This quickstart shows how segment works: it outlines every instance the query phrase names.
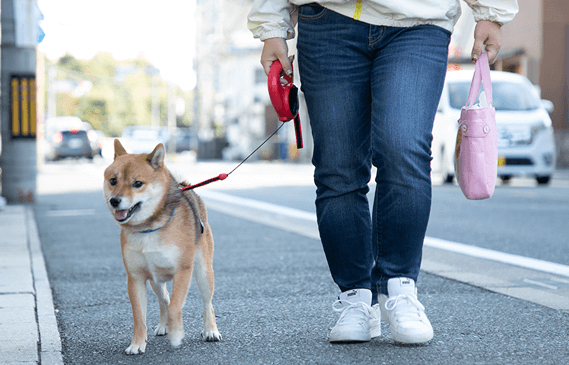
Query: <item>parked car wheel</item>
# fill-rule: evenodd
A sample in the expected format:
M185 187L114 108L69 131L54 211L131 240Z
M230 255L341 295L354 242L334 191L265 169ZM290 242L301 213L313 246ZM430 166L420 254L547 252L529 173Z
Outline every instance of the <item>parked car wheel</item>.
M549 183L550 181L551 176L547 175L543 176L536 176L537 183L540 185L545 185Z

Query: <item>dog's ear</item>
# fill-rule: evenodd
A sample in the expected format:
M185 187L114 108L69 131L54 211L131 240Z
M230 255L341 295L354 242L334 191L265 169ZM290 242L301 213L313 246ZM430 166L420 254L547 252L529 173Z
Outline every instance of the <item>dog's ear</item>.
M122 144L120 143L119 139L115 139L114 142L114 148L115 152L114 155L114 159L118 158L117 157L122 155L127 154L127 152L124 148Z
M165 150L164 145L160 142L155 148L152 153L148 154L147 159L153 168L157 169L161 167L164 161L165 154Z

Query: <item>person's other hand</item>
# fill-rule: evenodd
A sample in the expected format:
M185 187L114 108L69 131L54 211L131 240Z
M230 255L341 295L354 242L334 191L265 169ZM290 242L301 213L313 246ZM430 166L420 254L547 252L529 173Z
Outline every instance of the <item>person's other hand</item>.
M486 50L489 62L491 65L495 62L501 47L501 27L498 23L482 20L477 23L474 33L475 40L471 55L474 63L485 49Z
M261 56L261 63L266 74L268 76L272 63L277 60L280 61L284 71L288 76L292 75L292 62L295 56L288 56L288 47L285 38L270 38L265 40Z

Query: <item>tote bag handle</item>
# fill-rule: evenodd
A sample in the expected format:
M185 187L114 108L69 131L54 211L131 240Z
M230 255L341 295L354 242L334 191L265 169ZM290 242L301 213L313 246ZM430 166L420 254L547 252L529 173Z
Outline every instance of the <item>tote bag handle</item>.
M468 97L468 101L466 105L468 109L472 107L477 100L480 89L481 83L483 84L487 102L488 107L492 107L492 88L490 76L490 70L486 52L483 52L480 56L475 65L475 69L473 79L469 93Z

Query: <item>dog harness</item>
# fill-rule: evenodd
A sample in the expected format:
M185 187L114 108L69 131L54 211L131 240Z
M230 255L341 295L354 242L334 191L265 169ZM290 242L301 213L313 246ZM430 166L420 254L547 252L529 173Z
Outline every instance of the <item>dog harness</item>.
M171 214L171 215L168 220L164 225L160 227L155 229L151 229L140 231L138 232L143 234L147 233L150 233L155 232L161 229L167 225L169 223L173 216L175 211L175 208L174 208Z
M143 234L155 232L161 229L167 225L169 223L173 216L175 211L175 208L174 208L168 220L164 225L160 227L155 229L151 229L140 231L138 232ZM203 234L205 228L203 222L198 218L201 228L201 233ZM192 208L193 210L193 205Z
M182 189L182 195L185 199L192 210L195 216L196 220L200 223L201 229L201 234L203 234L204 230L204 225L196 209L186 194L185 194ZM195 238L198 240L199 240L197 237Z

